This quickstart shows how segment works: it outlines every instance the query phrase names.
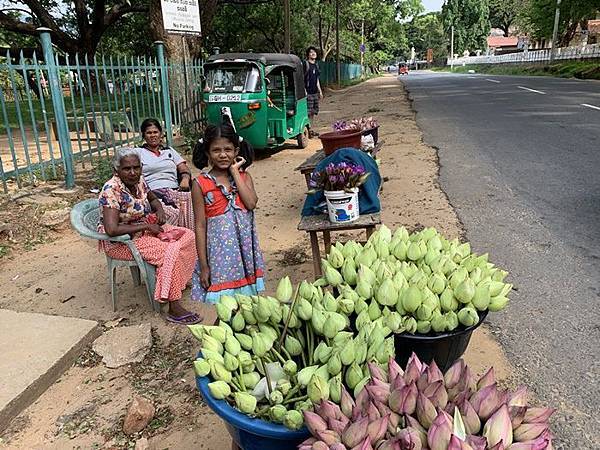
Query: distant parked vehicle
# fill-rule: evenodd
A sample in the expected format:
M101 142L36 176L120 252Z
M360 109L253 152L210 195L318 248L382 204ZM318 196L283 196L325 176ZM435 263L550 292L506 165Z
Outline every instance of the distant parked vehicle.
M409 70L407 65L405 64L401 64L399 67L398 71L399 75L408 75Z

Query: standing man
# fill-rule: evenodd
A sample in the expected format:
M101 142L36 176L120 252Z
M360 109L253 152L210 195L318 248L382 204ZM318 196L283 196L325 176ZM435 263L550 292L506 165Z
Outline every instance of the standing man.
M314 118L319 113L319 100L323 98L323 95L319 79L320 75L320 71L317 62L317 49L311 46L306 51L306 60L304 64L304 81L307 94L308 114L312 126ZM312 138L319 135L309 128L309 136Z

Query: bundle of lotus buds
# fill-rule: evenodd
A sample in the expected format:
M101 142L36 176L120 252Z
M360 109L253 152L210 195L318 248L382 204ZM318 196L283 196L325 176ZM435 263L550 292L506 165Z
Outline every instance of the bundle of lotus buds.
M548 420L555 409L528 406L526 387L511 392L498 388L492 368L477 380L463 361L459 359L444 375L433 361L430 365L422 363L413 353L404 371L391 357L386 369L374 364L369 365L371 379L354 398L343 387L340 405L327 401L318 402L312 411L304 411L305 422L313 436L298 446L299 450L534 450L552 450L552 438Z
M507 272L499 269L489 262L487 254L479 255L472 253L469 243L460 243L457 239L448 240L431 227L411 234L402 226L393 233L384 225L372 235L364 246L352 241L343 244L337 243L322 262L324 277L317 284L336 287L341 294L337 301L354 300L358 323L373 321L383 316L385 326L395 333L403 332L424 334L450 331L478 324L481 319L480 314L488 310L494 312L503 309L508 303L508 295L512 288L511 284L504 283Z

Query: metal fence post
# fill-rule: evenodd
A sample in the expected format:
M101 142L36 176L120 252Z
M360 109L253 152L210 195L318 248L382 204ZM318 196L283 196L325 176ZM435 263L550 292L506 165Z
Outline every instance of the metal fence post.
M168 70L165 59L164 50L164 43L161 41L156 41L158 63L160 67L161 79L161 87L163 102L166 137L167 144L171 146L173 142L171 106L170 99L168 75Z
M73 188L75 184L72 151L64 101L59 71L57 67L52 47L50 28L36 28L40 33L40 37L45 61L48 69L49 83L59 143L65 170L65 184L67 189Z

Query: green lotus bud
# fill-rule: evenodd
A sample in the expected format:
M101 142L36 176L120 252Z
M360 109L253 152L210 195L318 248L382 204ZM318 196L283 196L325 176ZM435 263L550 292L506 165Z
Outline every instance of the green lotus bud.
M206 348L215 352L219 354L223 354L224 349L222 344L214 338L211 336L207 334L205 334L203 338L203 348Z
M328 383L329 385L329 394L330 400L337 404L339 404L341 400L342 387L343 383L342 378L342 373L340 372L335 376L330 379Z
M301 355L303 350L301 344L298 339L291 335L287 333L284 343L284 347L288 353L292 356L297 356Z
M323 365L318 367L313 376L318 376L325 381L329 381L330 377L329 373L327 369L327 364L323 364Z
M253 312L253 310L252 306L242 305L241 307L241 311L246 324L252 325L256 325L257 324L257 320Z
M481 268L477 267L476 267L470 271L470 275L469 276L473 282L477 285L482 279L482 272Z
M208 387L209 391L214 398L218 400L222 400L231 395L231 388L226 382L222 381L216 381L214 382L208 383Z
M322 335L323 333L323 329L325 324L326 318L325 314L321 311L317 309L313 308L313 311L311 319L311 323L316 333Z
M267 324L263 323L258 323L258 327L260 331L264 336L268 337L270 341L277 341L279 338L279 333L271 326Z
M311 300L313 295L313 287L310 283L305 280L303 280L300 284L298 292L300 297L305 299L307 300Z
M269 396L269 400L270 404L274 405L277 404L282 404L284 399L283 393L278 390L273 390Z
M218 362L210 361L211 369L211 374L212 378L216 380L225 381L226 383L230 383L232 379L232 376L230 371L226 369L224 365Z
M426 304L423 304L417 309L416 314L416 318L420 321L427 321L431 320L433 311L431 307Z
M345 379L346 385L350 389L354 389L358 383L363 379L363 373L359 365L354 362L346 371L345 375Z
M236 333L235 336L238 341L243 349L246 350L251 350L252 348L252 338L249 336L245 334L240 333Z
M397 228L393 235L392 239L398 239L406 242L407 241L409 240L409 234L407 230L404 226L399 226L401 227Z
M260 374L257 372L251 372L249 373L245 373L241 375L242 380L246 389L250 390L254 388L259 382L261 378Z
M368 309L368 304L363 298L359 297L359 299L355 302L354 311L357 315L364 311Z
M447 331L451 331L455 330L458 326L459 322L457 314L453 311L450 311L444 314L446 325L446 329Z
M255 363L251 357L247 358L243 358L239 357L243 354L240 354L240 356L238 356L238 360L244 374L251 373L255 371L256 367Z
M440 296L440 305L442 310L446 312L449 311L455 311L458 309L459 305L458 301L454 298L454 294L451 288L447 287Z
M284 418L287 413L287 410L285 406L281 405L273 405L269 410L269 415L272 421L276 423L282 423Z
M465 304L471 302L475 294L475 286L473 282L470 278L466 278L463 282L459 284L455 291L456 299Z
M332 312L336 312L338 308L338 304L336 299L335 298L330 292L326 292L323 299L323 305L326 311Z
M287 320L288 322L288 326L293 329L301 327L300 326L300 322L298 319L298 317L295 312L291 312L290 307L290 305L286 304L285 303L282 307L282 316L286 322Z
M234 331L241 331L245 328L246 324L243 316L241 312L242 311L238 311L234 316L231 322L231 326Z
M270 350L271 346L269 343L270 341L261 333L255 333L252 337L252 351L257 357L261 358Z
M339 354L340 360L343 365L346 366L350 365L355 359L355 343L353 339L350 339L342 348Z
M239 366L239 362L236 356L233 355L227 352L225 352L224 357L224 366L228 371L232 372L237 370Z
M283 424L288 428L292 430L298 430L302 427L303 423L303 418L302 414L298 411L294 410L289 410L285 415L283 420Z
M312 316L312 312L313 308L311 303L303 297L299 297L299 298L296 304L295 310L299 318L304 321L309 321Z
M398 292L391 278L385 278L377 290L375 296L375 298L379 304L386 306L390 306L395 305L398 300Z
M421 249L419 248L419 244L415 242L411 242L407 249L406 255L408 259L412 261L416 261L420 259L421 257Z
M361 264L370 267L374 263L377 258L377 253L373 248L369 246L365 246L363 249L355 258L356 265L360 267Z
M504 280L508 274L509 273L505 271L500 269L495 269L492 273L492 280L500 282L504 281Z
M404 292L402 299L402 305L404 310L410 313L415 312L421 304L423 300L423 296L421 291L415 286L410 285Z
M472 299L472 302L476 309L480 311L484 311L488 309L488 306L490 302L490 282L483 282L475 287L475 293Z
M306 387L310 381L310 380L316 371L319 367L318 365L312 365L314 366L309 366L304 368L298 372L297 379L299 384L302 386Z
M355 325L358 330L360 330L372 323L372 322L369 316L368 310L363 310L357 317L355 321Z
M344 282L343 278L339 271L332 267L333 266L328 266L325 270L325 277L330 286L336 287L340 285Z
M202 343L203 337L205 333L205 325L199 324L195 324L193 325L189 325L187 326L190 331L195 338ZM499 294L500 290L498 290Z
M468 277L468 272L465 268L461 267L458 268L458 269L454 271L449 280L449 284L452 289L456 292L456 290L461 283Z
M407 258L408 245L403 241L401 241L393 247L392 253L397 259L401 261L405 261Z
M492 297L488 306L489 311L493 312L497 312L503 309L507 306L509 300L507 297L499 296L495 296L497 297Z
M416 332L420 334L426 334L430 332L431 330L431 322L428 320L424 321L417 321Z
M479 317L476 310L468 307L463 307L457 314L460 323L465 326L468 327L475 325L479 321Z
M371 321L373 321L377 319L381 316L381 311L379 307L379 304L375 301L371 301L371 302L368 309L368 314Z
M342 365L339 353L334 353L329 359L327 363L327 367L328 371L331 376L334 376L340 373L342 369Z
M310 400L315 404L329 399L329 386L327 381L326 381L318 375L314 374L312 377L307 387L307 394Z
M200 358L194 361L194 369L197 376L203 377L207 376L210 371L210 366L209 362L202 358Z
M287 360L283 365L283 369L285 374L291 377L297 374L297 365L295 361L291 360Z
M357 294L362 298L367 300L371 298L373 293L372 288L372 286L365 281L363 281L359 279L356 289Z
M326 319L323 328L323 333L326 338L333 339L336 335L336 334L344 329L346 325L346 318L340 314L335 312L326 313Z
M201 352L203 356L206 360L210 362L211 361L220 362L218 363L224 364L224 360L222 355L209 349L205 348L201 348Z
M426 306L432 311L439 309L440 309L440 302L438 297L431 293L428 289L429 288L425 288L423 292L425 294L424 297L422 304Z
M387 327L394 333L399 333L402 327L402 317L398 312L392 311L386 318L384 322L386 326Z
M292 385L288 379L283 378L279 380L278 380L276 384L276 389L282 393L284 397L287 395L292 388Z
M280 280L277 287L275 296L280 302L285 303L289 302L293 294L293 288L289 276L286 276Z
M340 251L334 246L330 249L329 255L327 257L328 262L330 263L332 267L337 269L341 268L344 262L344 257Z
M435 294L442 294L446 286L446 282L445 277L439 274L435 273L430 276L428 283L428 288Z
M232 309L225 305L219 302L217 302L215 306L219 319L227 322L231 320L232 313Z
M445 316L438 312L436 313L438 314L434 314L431 320L431 327L434 332L442 332L446 330L447 325L446 321Z
M497 281L493 281L493 279L490 283L490 296L493 297L500 295L501 292L504 287L504 283Z
M343 314L347 315L351 315L354 311L355 306L355 302L353 300L345 298L341 298L338 303L339 305L339 309Z
M225 343L225 350L229 353L234 356L236 356L240 353L241 349L241 346L239 342L233 335L229 335L226 340Z
M271 305L268 299L264 297L259 296L253 308L253 313L259 323L263 323L268 321L270 317L271 313Z
M225 343L227 336L227 328L218 326L207 326L206 329L209 335L220 343L223 344Z
M257 403L257 399L252 395L248 393L244 392L235 392L234 395L234 399L236 404L236 408L245 414L253 414L256 408Z
M407 333L414 334L417 330L417 322L414 318L409 316L405 316L403 321L403 325Z
M327 362L331 356L333 349L327 345L323 340L317 346L314 351L313 355L313 359L322 363L323 364L327 363Z
M367 283L368 285L372 286L376 283L377 279L376 273L370 267L365 265L360 265L358 271L357 278L358 282L363 281Z
M341 268L341 273L344 279L347 284L352 286L356 285L357 281L357 272L355 262L351 259L346 259Z

